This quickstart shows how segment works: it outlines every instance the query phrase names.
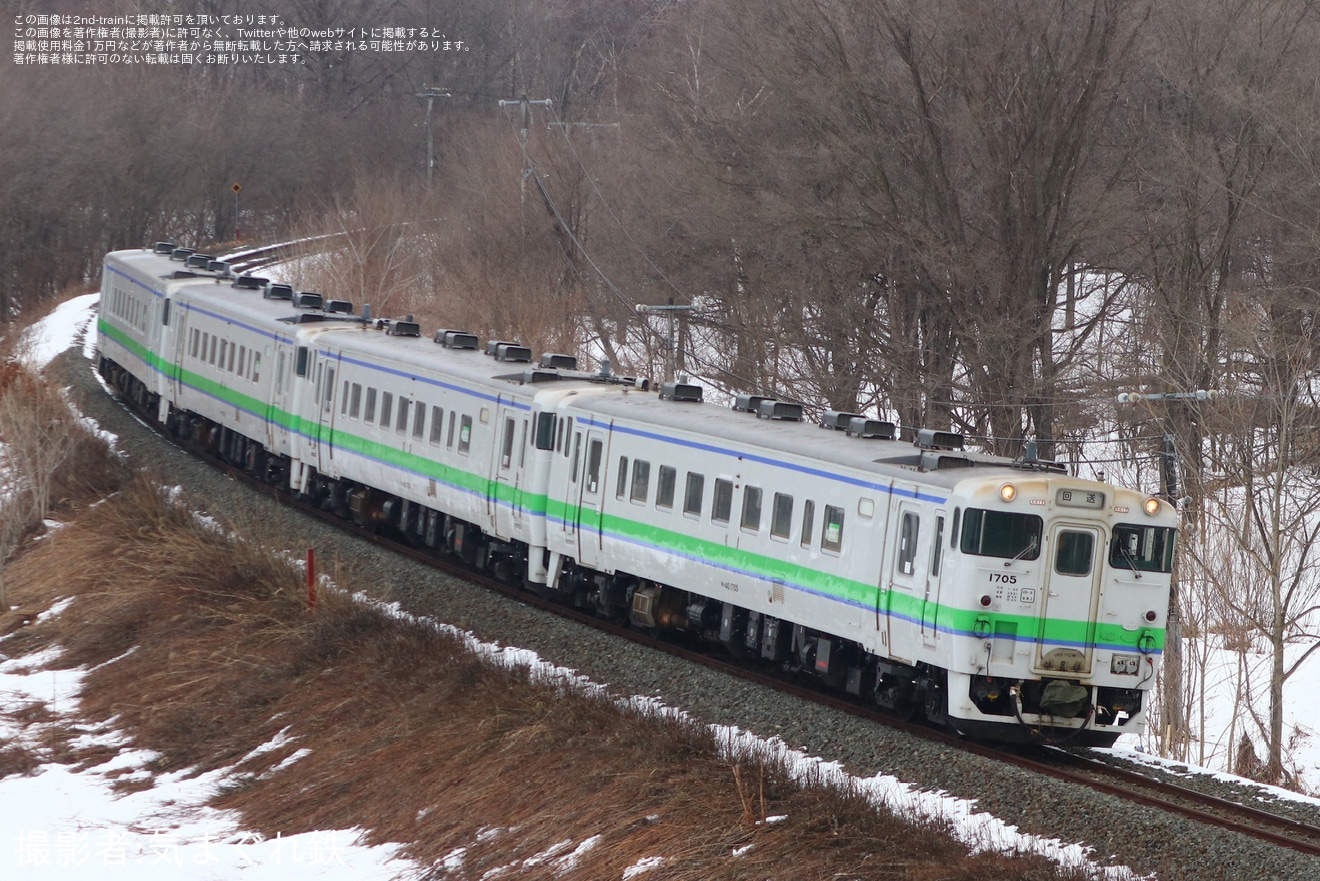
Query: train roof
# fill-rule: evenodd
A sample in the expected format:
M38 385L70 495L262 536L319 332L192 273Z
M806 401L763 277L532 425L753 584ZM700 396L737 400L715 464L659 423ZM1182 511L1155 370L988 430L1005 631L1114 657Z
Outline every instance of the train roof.
M863 437L806 422L769 418L721 406L690 401L662 400L653 394L640 393L615 396L596 396L576 402L573 406L607 422L612 420L648 429L663 437L680 432L702 438L720 438L735 450L750 449L794 456L851 470L953 489L958 483L972 477L997 477L1022 476L1023 468L1061 475L1061 467L1047 461L1028 466L1007 458L962 450L919 446L910 440ZM928 439L951 441L955 436L928 433Z

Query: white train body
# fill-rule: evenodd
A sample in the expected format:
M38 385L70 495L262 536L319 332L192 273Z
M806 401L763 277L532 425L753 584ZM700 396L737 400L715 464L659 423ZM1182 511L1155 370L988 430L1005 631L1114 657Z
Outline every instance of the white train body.
M147 412L257 474L377 527L645 627L687 631L743 654L798 667L854 694L976 734L1011 740L1044 736L1098 744L1141 730L1163 643L1177 517L1169 504L1135 492L1066 476L1046 463L1020 463L962 452L951 436L923 432L923 445L860 436L871 423L855 423L852 432L803 426L791 405L759 404L765 418L683 399L683 385L658 395L631 381L524 363L531 353L509 344L484 355L469 335L450 333L447 346L417 336L408 322L372 322L269 298L271 286L245 290L225 274L198 269L192 278L172 278L182 265L166 254L128 250L106 256L100 334L101 370Z

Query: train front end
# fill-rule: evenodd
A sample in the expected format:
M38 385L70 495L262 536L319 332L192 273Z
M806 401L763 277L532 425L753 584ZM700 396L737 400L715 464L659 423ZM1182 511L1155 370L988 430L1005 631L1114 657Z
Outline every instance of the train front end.
M1002 478L983 477L960 482L950 502L955 508L946 583L956 595L939 605L948 617L939 627L948 640L946 658L949 722L968 735L986 734L1013 739L1108 746L1122 734L1142 732L1163 649L1178 517L1174 507L1160 499L1107 485L1051 474L1033 474Z

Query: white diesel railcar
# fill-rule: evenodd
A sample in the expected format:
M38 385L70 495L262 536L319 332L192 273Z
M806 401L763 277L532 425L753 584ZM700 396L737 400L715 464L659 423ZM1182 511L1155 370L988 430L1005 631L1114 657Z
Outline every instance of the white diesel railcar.
M537 367L524 347L447 330L423 339L415 323L353 315L350 305L252 278L232 278L225 264L163 244L153 250L111 252L104 262L99 368L140 409L233 462L343 514L642 627L685 631L727 645L734 653L795 666L856 695L981 736L1109 744L1121 733L1140 732L1163 645L1177 518L1170 504L1144 494L1067 476L1051 463L966 453L958 436L922 430L903 443L891 424L830 412L818 427L803 425L800 405L741 395L734 410L702 404L700 387L672 382L655 393L631 378L581 372L570 356L544 355Z

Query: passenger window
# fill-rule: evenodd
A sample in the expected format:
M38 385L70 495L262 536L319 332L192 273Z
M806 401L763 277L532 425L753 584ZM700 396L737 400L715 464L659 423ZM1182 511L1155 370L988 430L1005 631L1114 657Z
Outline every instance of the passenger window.
M702 513L704 490L704 475L696 473L688 472L686 479L685 496L683 514L699 517Z
M200 333L196 328L192 328L190 335L190 357L195 358L197 357Z
M436 446L440 446L443 436L443 409L437 406L432 406L431 419L431 427L429 439L430 444Z
M246 377L246 369L247 353L246 346L240 346L237 362L238 366L238 375Z
M446 448L452 450L454 447L456 419L456 412L452 410L450 412L449 421L446 444Z
M209 360L209 364L213 366L217 365L217 348L218 338L213 335L210 340ZM299 351L299 362L301 366L301 371L297 374L304 377L307 375L306 352L306 348L302 347Z
M459 435L458 452L463 455L467 455L469 451L471 442L472 417L469 415L463 415L461 422L461 426Z
M790 536L793 508L793 497L782 493L776 493L773 499L772 512L771 535L778 538L786 539Z
M402 434L406 432L409 415L409 403L407 399L400 395L398 400L398 404L396 428L397 433Z
M754 532L759 532L761 514L762 490L758 487L747 486L744 491L744 502L742 511L741 524L742 529Z
M508 469L511 463L511 457L514 438L514 428L515 424L513 418L506 418L505 422L501 456L501 469Z
M712 513L712 521L726 524L730 521L733 490L733 482L723 479L716 479L714 489L714 497Z
M616 481L616 498L622 499L625 495L627 487L628 465L629 461L627 457L620 457L619 462L619 466Z
M840 552L842 544L842 534L844 519L844 509L826 504L824 511L824 529L822 537L822 549L827 551Z
M573 433L574 427L574 418L570 416L565 419L565 438L574 437ZM566 439L563 450L565 458L569 455L570 452L568 443ZM576 469L573 470L576 474Z
M362 391L362 387L360 383L353 383L351 387L350 398L349 414L351 418L358 419L360 414Z
M393 393L387 391L382 393L381 399L380 420L380 425L382 429L388 429L390 425L393 408Z
M650 466L649 462L641 460L635 460L633 466L633 473L630 500L634 502L645 503L649 492L649 478Z
M919 532L919 519L917 514L912 512L903 512L901 523L897 563L899 572L905 575L912 575L914 571L914 563L916 555Z
M373 423L375 418L377 391L374 387L368 387L366 394L364 421L368 423Z
M229 344L227 371L231 373L231 374L235 372L235 363L236 347L233 343ZM333 389L333 385L330 385L327 390L330 396L332 396Z
M656 505L659 508L672 509L676 482L676 469L670 466L660 466L658 474Z
M1059 541L1055 564L1055 570L1058 574L1076 576L1086 576L1091 572L1094 544L1093 534L1085 532L1061 531L1059 535Z
M815 533L816 519L816 503L809 499L802 503L802 547L807 548L811 547L811 539Z
M413 426L412 435L414 439L419 440L423 437L426 415L426 406L424 402L420 401L416 401L414 405Z

